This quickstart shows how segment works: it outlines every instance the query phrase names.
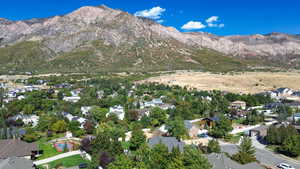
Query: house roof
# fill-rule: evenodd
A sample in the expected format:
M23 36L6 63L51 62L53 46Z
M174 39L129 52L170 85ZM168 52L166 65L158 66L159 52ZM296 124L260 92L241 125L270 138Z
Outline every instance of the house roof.
M0 160L0 169L34 169L33 164L33 162L24 158L12 157L10 158L8 158L4 160Z
M255 169L265 169L257 163L251 163L243 165L240 164L234 161L229 158L224 154L217 154L213 153L208 155L207 156L207 157L209 161L213 166L213 169Z
M38 148L36 144L34 143L27 143L23 141L15 139L9 139L5 140L0 140L0 159L5 159L9 157L19 157L30 156L33 150L34 151L38 151Z
M241 101L237 100L237 101L232 102L232 104L246 104L246 102L245 101Z
M190 130L193 126L193 124L188 120L184 120L184 124L186 129Z
M174 149L172 148L180 148L178 149L182 152L184 151L184 147L185 143L179 141L174 137L167 137L158 136L154 137L150 139L149 139L148 143L150 147L152 147L158 144L165 144L163 145L167 146L169 152L170 152Z

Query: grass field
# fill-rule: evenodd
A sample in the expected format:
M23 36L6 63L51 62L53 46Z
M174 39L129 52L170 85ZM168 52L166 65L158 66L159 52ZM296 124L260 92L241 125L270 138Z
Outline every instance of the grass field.
M156 77L152 77L148 79L140 82L156 82L169 85L178 85L183 87L196 88L200 90L218 90L231 92L236 93L257 93L282 87L287 87L296 90L300 90L300 73L295 71L291 72L252 72L238 73L216 74L200 72L178 72L173 74L163 75Z
M49 144L45 138L42 139L37 142L37 143L40 150L43 150L43 156L42 154L39 158L38 156L38 160L40 160L55 156L60 154L63 152L60 152L56 151L56 150L52 145L50 142Z
M88 161L83 159L80 155L76 155L72 156L60 159L47 164L45 164L49 166L49 169L51 169L55 168L59 166L67 168L70 167L78 166L80 164L84 163L88 163ZM41 165L43 166L38 166L38 168L43 169L45 165Z

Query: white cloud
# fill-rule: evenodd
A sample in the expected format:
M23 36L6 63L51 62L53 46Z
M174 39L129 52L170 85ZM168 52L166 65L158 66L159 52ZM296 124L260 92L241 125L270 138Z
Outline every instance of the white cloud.
M211 17L207 19L206 18L207 26L210 27L216 27L223 28L225 25L222 23L217 23L215 22L219 22L219 17L217 16L213 16Z
M144 17L152 19L160 19L162 14L162 13L166 11L167 10L158 6L157 7L153 7L153 8L140 11L138 11L134 14L135 16Z
M208 23L210 23L217 22L219 18L218 16L213 16L209 18L205 21Z
M189 22L182 26L181 29L188 30L196 30L205 28L206 26L200 22L194 21L189 21Z

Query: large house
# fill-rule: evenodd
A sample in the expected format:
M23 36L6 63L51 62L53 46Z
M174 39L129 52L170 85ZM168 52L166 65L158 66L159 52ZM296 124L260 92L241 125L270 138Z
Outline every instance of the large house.
M82 117L74 116L71 114L67 112L62 112L62 115L70 121L75 121L79 122L81 130L83 127L84 129L84 125L86 122L88 120Z
M148 143L151 148L158 144L162 144L166 146L167 147L169 152L173 152L172 151L174 148L178 148L182 153L184 150L185 143L183 142L178 141L175 137L167 137L157 136L155 137L154 137L150 139L149 139Z
M82 98L79 96L71 96L69 97L64 97L63 100L67 102L76 103Z
M118 106L110 107L109 112L107 115L108 117L110 114L114 114L119 118L117 119L123 120L125 118L125 114L124 107L120 105L116 105Z
M10 157L20 157L28 159L34 159L35 155L38 154L38 146L34 143L27 143L23 141L16 139L8 139L6 140L0 140L0 159L6 159Z
M233 109L238 109L245 110L246 108L246 102L242 101L235 101L231 103L230 108Z
M92 108L91 106L82 106L81 109L81 113L86 116L89 115L90 111Z
M17 115L13 117L12 116L12 120L18 121L16 120L22 120L23 123L27 125L32 125L34 127L38 125L39 120L39 116L35 115L26 115L21 114Z

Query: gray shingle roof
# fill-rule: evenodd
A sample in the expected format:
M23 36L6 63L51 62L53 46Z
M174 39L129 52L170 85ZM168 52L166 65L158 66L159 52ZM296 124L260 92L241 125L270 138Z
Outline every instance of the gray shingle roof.
M33 164L33 162L24 158L12 157L10 158L8 158L4 160L0 160L0 169L34 169Z
M158 137L154 137L150 139L149 139L148 143L151 148L156 145L159 144L164 144L168 149L170 153L173 149L174 148L179 148L179 149L182 153L184 150L184 145L185 145L184 143L179 141L174 137L168 137L156 136Z
M251 163L243 165L236 162L230 159L230 158L223 154L216 154L215 153L207 155L207 157L210 163L213 165L213 169L265 169L257 163Z
M27 143L23 141L15 139L9 139L5 140L0 140L0 159L5 159L11 157L19 157L30 156L33 150L34 151L38 151L38 148L36 144L34 143Z
M186 129L189 130L193 127L193 124L188 120L184 120L184 124Z

